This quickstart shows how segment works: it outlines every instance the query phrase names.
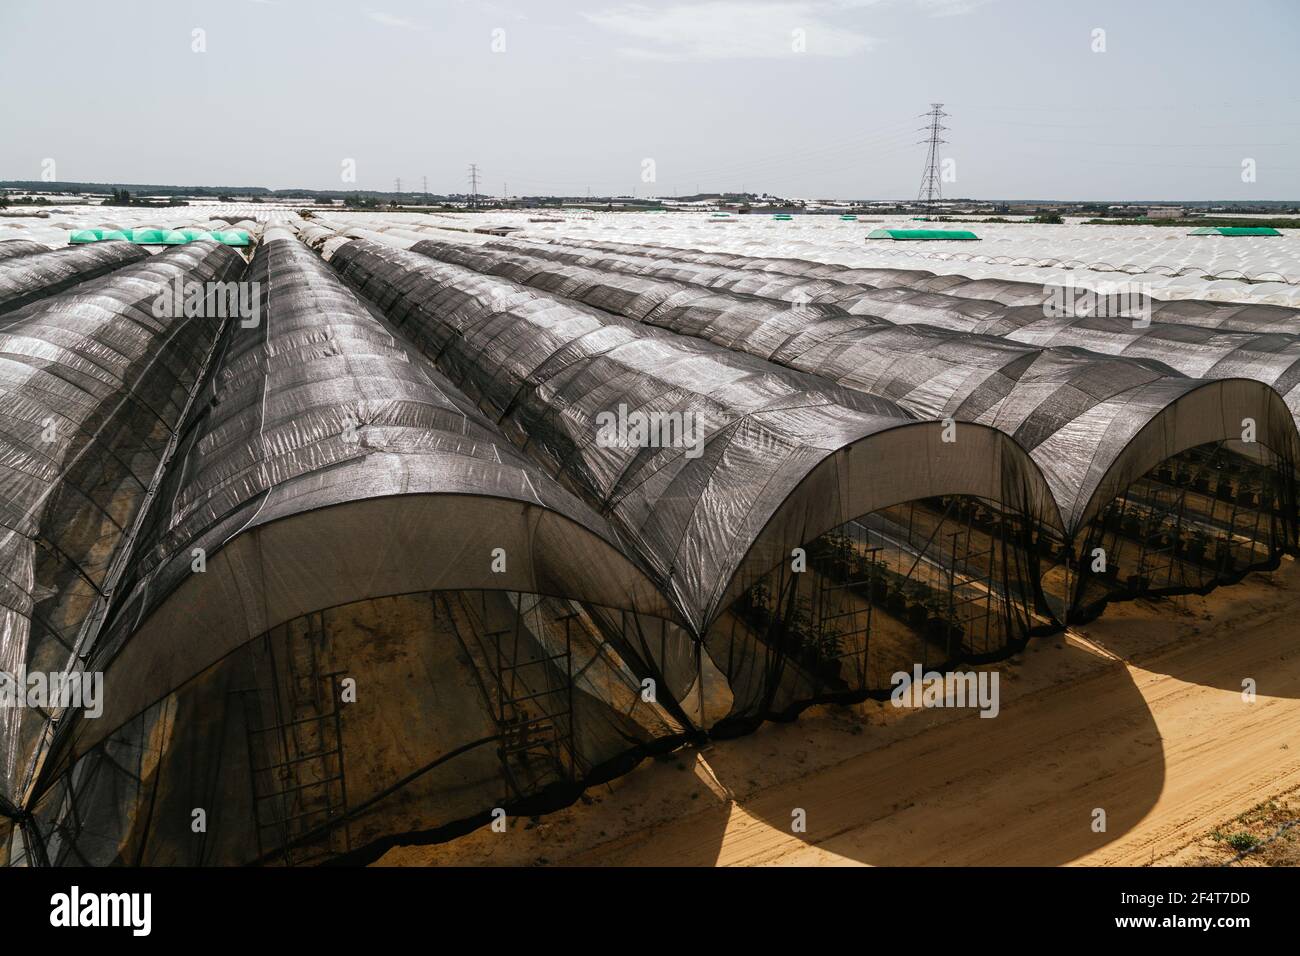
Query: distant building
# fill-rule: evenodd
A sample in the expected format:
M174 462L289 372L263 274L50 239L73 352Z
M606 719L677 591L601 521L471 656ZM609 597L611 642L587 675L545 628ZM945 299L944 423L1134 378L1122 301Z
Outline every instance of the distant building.
M1186 214L1184 207L1164 206L1157 207L1148 207L1145 215L1149 218L1158 218L1162 219L1177 218L1183 218Z

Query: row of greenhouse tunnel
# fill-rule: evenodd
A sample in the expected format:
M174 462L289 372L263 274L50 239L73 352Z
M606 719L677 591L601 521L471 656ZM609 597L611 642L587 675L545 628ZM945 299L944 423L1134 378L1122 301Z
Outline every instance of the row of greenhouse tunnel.
M810 705L889 697L894 673L993 663L1122 599L1209 591L1296 554L1300 312L1276 306L1156 300L1145 317L1053 314L1035 284L591 240L470 237L443 230L362 230L320 218L260 229L247 251L203 239L156 251L118 240L53 249L20 239L0 242L0 670L14 686L27 674L103 675L100 700L0 708L0 859L9 865L293 865L371 861L398 842L451 840L492 818L550 812L653 755L795 717ZM599 421L674 424L678 441L612 438ZM257 290L254 316L220 308L233 284ZM202 308L160 309L181 288L198 288Z

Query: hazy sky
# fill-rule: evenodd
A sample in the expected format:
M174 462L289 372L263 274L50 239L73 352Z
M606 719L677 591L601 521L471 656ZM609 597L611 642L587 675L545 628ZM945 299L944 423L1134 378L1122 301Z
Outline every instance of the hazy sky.
M406 190L464 191L469 162L481 166L483 192L539 193L664 195L743 188L804 197L889 198L916 196L924 160L920 114L938 100L950 114L943 153L955 174L944 195L989 198L1300 200L1300 3L1295 0L1104 0L708 0L692 3L607 0L369 0L365 3L298 0L0 0L0 179L37 179L50 158L58 180L391 189L397 176ZM1244 160L1254 160L1255 182L1242 182ZM356 183L341 180L348 159L355 161Z

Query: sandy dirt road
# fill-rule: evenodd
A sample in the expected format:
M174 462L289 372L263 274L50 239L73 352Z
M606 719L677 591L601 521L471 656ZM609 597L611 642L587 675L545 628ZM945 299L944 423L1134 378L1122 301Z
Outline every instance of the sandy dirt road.
M1271 617L1226 636L1167 651L1140 665L1116 661L1093 676L1013 702L994 720L966 717L726 806L721 806L617 839L561 863L612 865L1066 864L1146 864L1172 853L1214 825L1300 783L1300 624L1291 628L1293 640L1280 640L1278 622ZM1256 702L1245 703L1240 687L1246 676L1258 682ZM794 809L806 811L807 833L791 833ZM1107 832L1093 833L1093 814L1098 807L1107 813Z
M581 802L542 818L512 820L507 834L481 829L445 844L397 846L378 865L733 865L1138 864L1187 862L1198 840L1239 814L1300 784L1300 562L1285 561L1282 568L1208 595L1115 605L1081 632L1035 640L1023 654L992 668L1001 676L1001 715L982 720L969 711L900 710L875 702L841 708L816 708L789 724L767 724L749 737L719 741L704 755L690 750L641 765L633 773L591 790ZM792 833L792 812L805 811L807 832ZM1257 682L1256 702L1242 700L1244 678ZM1093 831L1094 811L1106 813L1106 832Z

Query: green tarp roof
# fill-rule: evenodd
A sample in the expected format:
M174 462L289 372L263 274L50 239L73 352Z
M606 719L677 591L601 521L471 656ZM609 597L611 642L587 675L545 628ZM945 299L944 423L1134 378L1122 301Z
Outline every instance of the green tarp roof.
M1271 227L1200 227L1193 230L1190 235L1250 236L1279 236L1283 235L1276 229Z
M215 241L230 246L249 246L250 240L246 230L209 231L191 228L176 230L149 228L119 230L95 228L70 231L69 244L79 244L110 240L128 241L138 244L178 245L201 240Z
M902 229L882 229L874 230L868 234L868 239L921 240L978 240L976 234L967 230Z

